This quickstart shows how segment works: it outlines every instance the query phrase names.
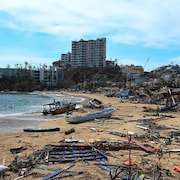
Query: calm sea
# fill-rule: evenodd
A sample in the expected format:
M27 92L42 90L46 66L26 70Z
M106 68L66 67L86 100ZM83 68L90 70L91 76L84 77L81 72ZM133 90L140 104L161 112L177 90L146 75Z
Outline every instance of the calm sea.
M80 103L83 99L79 97L75 97L62 95L56 96L50 94L46 95L30 94L7 94L1 93L0 96L0 133L9 132L17 132L22 131L23 128L36 127L39 123L41 121L52 119L57 119L65 115L61 115L53 116L52 115L44 116L42 114L42 105L45 104L50 103L54 101L54 99L57 101L66 101L71 102Z
M36 112L41 111L41 105L50 101L51 101L52 97L47 96L22 94L0 94L0 116L15 115L15 114L26 113Z
M51 95L47 95L27 94L0 94L0 118L14 116L14 117L23 115L28 114L37 114L42 115L40 114L42 111L42 105L45 104L53 102L54 98L57 101L66 100L64 101L73 102L77 102L77 103L81 101L81 98L77 97L67 96L61 95L63 96L54 97Z

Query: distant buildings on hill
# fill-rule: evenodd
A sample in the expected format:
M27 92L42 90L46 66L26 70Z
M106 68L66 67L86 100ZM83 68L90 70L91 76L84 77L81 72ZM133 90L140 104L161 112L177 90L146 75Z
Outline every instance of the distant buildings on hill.
M33 68L27 70L30 71L31 75L36 82L43 83L45 86L50 87L56 87L60 85L64 79L64 69L71 68L100 68L108 67L112 68L116 66L117 64L117 59L114 61L110 60L106 60L106 38L99 38L95 40L84 40L82 39L78 41L72 41L71 52L69 52L65 54L61 54L60 60L53 62L53 66L52 66L48 68L45 66L38 68ZM121 71L125 74L127 74L127 80L133 81L135 80L139 81L142 76L144 72L144 70L142 66L129 65L120 65ZM4 75L9 76L13 76L17 73L18 67L16 68L0 68L0 77Z
M137 66L130 64L132 65L122 65L120 66L123 72L129 74L143 74L144 72L144 68L141 66Z
M110 60L106 60L106 38L99 38L95 40L84 40L82 39L78 41L72 41L71 50L72 51L65 54L61 54L60 60L53 62L53 66L56 67L60 67L64 69L69 68L97 68L110 67L114 67L117 63L117 59L114 61ZM144 73L144 70L142 66L127 65L123 65L119 67L121 67L123 72L125 73L140 74Z

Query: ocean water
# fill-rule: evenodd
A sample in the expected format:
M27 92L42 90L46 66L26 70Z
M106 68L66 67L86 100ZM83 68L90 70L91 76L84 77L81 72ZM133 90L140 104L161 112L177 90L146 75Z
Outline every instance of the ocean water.
M0 118L4 118L8 117L9 118L11 117L15 118L17 117L22 118L34 115L38 115L39 117L42 115L43 105L44 104L50 103L54 101L54 100L59 101L63 101L79 103L81 100L81 98L77 97L67 96L63 95L59 96L48 95L28 94L0 94Z
M0 96L0 133L13 132L18 132L23 130L23 128L37 127L40 121L44 121L52 119L57 119L65 115L61 115L53 116L52 115L44 116L42 113L43 108L43 104L45 104L53 102L54 100L59 101L64 101L69 102L80 103L83 99L79 97L68 96L62 95L55 96L52 94L43 95L35 94L7 94L1 93Z
M0 94L0 115L1 117L9 115L13 116L14 115L18 114L29 113L40 112L42 108L41 109L42 104L48 103L48 102L52 100L52 97L48 96L24 94Z

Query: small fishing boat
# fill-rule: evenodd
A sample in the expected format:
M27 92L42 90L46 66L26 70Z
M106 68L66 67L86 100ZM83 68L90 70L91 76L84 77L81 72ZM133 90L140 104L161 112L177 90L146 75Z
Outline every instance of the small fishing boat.
M25 132L53 132L60 131L60 128L42 128L44 129L40 128L27 128L22 130Z
M66 117L66 121L69 123L76 124L85 122L94 120L96 119L107 118L111 117L112 113L116 110L112 108L106 108L101 111L89 113L85 115L81 116L77 116L73 117L74 116L68 116Z
M45 115L50 114L54 115L61 114L75 110L76 106L76 104L70 103L66 103L58 101L54 101L53 103L43 105L43 114Z

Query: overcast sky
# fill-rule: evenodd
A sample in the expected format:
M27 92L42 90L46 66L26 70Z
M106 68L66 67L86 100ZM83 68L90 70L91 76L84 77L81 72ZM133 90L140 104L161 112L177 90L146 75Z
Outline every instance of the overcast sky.
M8 64L12 65L26 61L38 65L43 63L48 64L59 58L61 53L65 53L71 49L71 40L78 40L82 38L89 39L95 39L98 37L107 37L107 58L117 58L120 64L130 64L145 65L148 58L150 59L145 69L151 69L160 65L172 63L176 64L180 64L180 0L92 0L0 0L0 67L4 67Z

